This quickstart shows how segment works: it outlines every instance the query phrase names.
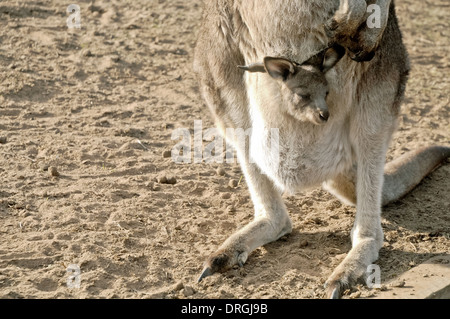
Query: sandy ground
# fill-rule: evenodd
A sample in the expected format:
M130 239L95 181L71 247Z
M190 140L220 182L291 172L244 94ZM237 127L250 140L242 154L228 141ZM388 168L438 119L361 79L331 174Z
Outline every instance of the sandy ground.
M0 298L320 298L324 296L322 285L350 248L349 234L356 210L342 204L320 188L285 199L294 224L292 235L254 251L243 269L237 268L196 283L204 259L234 231L252 220L252 203L238 164L176 164L162 155L178 142L170 139L175 128L194 129L194 120L203 120L203 129L213 127L207 108L203 104L191 69L194 45L201 15L201 1L162 0L106 1L80 1L82 29L68 30L66 23L68 1L0 1ZM413 67L402 112L399 130L395 135L388 156L388 160L412 149L431 144L449 145L450 37L450 6L447 0L413 1L398 1L398 13ZM383 222L386 238L378 263L381 268L383 283L433 256L448 253L450 245L450 165L445 165L429 176L406 198L384 209ZM78 265L81 273L81 288L67 287L69 265ZM361 286L347 293L367 297L378 293ZM176 184L161 184L156 179L162 175L176 178ZM229 187L230 180L241 181L237 187ZM216 174L219 167L224 167L225 175ZM58 171L59 176L51 176L52 166Z

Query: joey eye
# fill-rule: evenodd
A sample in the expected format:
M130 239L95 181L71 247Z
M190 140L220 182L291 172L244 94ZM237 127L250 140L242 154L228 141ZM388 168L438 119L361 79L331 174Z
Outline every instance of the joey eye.
M308 100L312 97L309 95L304 95L300 94L300 97L304 100Z

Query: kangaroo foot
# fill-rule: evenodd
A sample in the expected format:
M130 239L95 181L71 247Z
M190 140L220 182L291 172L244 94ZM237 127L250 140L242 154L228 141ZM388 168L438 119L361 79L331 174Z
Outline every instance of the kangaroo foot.
M220 250L210 255L205 262L203 268L202 272L198 280L199 283L205 278L210 276L218 272L224 272L236 265L243 267L248 257L247 251L240 249L229 249L227 250Z
M270 220L266 218L261 218L255 220L228 238L217 251L210 255L204 263L202 273L198 279L198 283L205 278L219 272L224 272L236 265L243 266L247 260L250 253L255 249L266 244L274 241L291 232L292 228L292 224L289 218L285 218L283 222L274 223ZM282 214L286 213L283 209Z
M368 266L377 258L379 249L382 244L382 240L376 240L372 238L366 238L359 241L352 249L341 264L336 268L325 284L326 293L328 298L335 299L339 299L345 290L355 285L359 280L363 279L367 272Z

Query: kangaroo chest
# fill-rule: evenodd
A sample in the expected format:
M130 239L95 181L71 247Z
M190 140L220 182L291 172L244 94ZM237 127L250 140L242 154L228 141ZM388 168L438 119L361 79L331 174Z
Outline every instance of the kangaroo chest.
M323 25L333 14L339 5L339 0L288 0L284 1L262 0L238 0L239 20L234 22L239 40L240 49L246 60L247 64L258 61L266 55L285 57L296 61L300 63L321 50L327 45L328 41Z
M280 128L270 124L263 126L255 124L252 130L250 146L250 159L259 166L263 172L273 180L280 189L290 192L294 192L300 189L314 187L327 180L350 168L353 162L353 152L351 139L347 123L336 120L321 126L315 126L309 123L297 123L297 127L287 126Z

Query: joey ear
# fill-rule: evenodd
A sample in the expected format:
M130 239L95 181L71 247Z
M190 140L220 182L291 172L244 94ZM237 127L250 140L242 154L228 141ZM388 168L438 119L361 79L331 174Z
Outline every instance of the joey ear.
M246 66L238 66L238 68L239 68L246 71L253 73L265 73L266 71L265 67L263 63L256 63Z
M294 63L289 60L282 58L264 57L264 63L265 67L270 76L275 79L280 79L286 81L289 75L295 74L296 70Z
M342 59L346 52L345 48L339 45L334 45L334 46L328 49L325 53L323 60L322 67L322 71L325 73L332 69L338 62Z

